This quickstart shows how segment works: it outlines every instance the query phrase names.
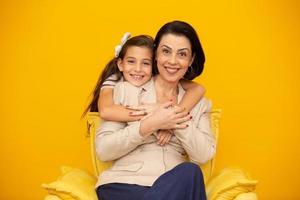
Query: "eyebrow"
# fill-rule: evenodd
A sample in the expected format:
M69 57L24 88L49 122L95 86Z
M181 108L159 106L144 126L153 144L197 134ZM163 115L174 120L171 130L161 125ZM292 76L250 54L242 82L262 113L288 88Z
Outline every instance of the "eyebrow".
M134 57L129 56L127 57L125 58L127 59L137 59Z
M178 51L180 51L185 50L190 51L190 49L186 47L184 48L178 49ZM162 45L162 47L165 47L169 49L173 49L172 48L166 45Z
M126 59L137 59L134 57L128 56L130 57L126 57ZM142 59L145 60L152 62L151 61L153 60L146 58Z

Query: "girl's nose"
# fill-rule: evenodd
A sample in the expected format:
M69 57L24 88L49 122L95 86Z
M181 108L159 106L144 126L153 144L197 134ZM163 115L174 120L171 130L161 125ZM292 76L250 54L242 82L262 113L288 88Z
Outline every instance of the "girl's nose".
M141 71L141 65L139 64L137 64L135 68L136 71Z

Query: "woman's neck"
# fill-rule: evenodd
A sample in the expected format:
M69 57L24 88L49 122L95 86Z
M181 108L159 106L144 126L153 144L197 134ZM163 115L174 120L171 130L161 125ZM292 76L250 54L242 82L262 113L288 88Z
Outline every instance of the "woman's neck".
M155 78L155 87L157 95L157 101L160 102L165 102L171 100L171 99L175 101L177 100L178 88L178 83L176 82L168 82L165 80L159 75L158 74Z

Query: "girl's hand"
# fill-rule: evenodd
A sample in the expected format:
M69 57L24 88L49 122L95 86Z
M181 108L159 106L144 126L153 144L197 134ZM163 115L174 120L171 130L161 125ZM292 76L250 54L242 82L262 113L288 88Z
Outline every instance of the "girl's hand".
M173 130L159 130L156 136L157 140L158 138L157 144L161 146L163 146L168 143L169 143L169 140L170 142L172 135L173 137Z

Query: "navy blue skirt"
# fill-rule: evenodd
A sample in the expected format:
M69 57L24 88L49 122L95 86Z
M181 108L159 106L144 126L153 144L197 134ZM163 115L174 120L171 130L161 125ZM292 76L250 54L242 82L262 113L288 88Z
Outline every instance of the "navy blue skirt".
M205 187L201 170L198 165L188 162L180 164L171 170L165 173L158 178L151 187L143 186L139 185L118 183L113 183L102 185L97 188L97 195L99 200L206 200Z

